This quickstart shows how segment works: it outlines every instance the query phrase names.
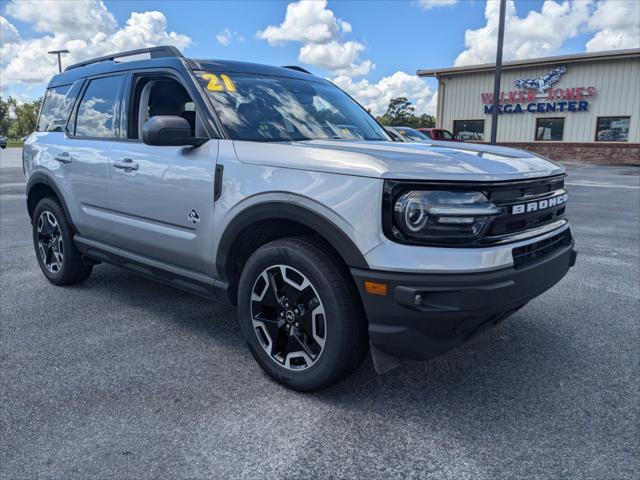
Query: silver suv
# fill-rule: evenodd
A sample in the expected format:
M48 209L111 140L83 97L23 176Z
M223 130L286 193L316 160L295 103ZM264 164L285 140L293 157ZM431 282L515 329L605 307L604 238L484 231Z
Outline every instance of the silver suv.
M310 390L325 387L353 371L370 349L378 372L394 366L398 357L422 359L441 354L500 321L558 282L575 262L574 243L565 214L564 168L531 153L504 148L448 142L395 143L368 113L336 86L297 67L275 67L237 62L187 59L172 47L159 47L103 57L69 67L50 81L36 131L24 143L24 165L28 176L27 201L37 259L46 278L57 286L85 281L96 264L107 262L204 297L238 306L240 327L252 354L267 374L293 389Z

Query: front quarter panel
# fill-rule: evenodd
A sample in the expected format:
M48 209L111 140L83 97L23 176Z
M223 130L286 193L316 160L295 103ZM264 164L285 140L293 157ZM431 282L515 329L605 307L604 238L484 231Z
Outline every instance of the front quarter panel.
M221 198L216 203L214 214L214 251L217 252L220 241L226 229L235 218L250 207L258 204L272 202L284 202L303 207L327 219L345 233L363 255L384 241L381 226L382 181L378 179L252 164L238 161L232 141L224 140L220 142L219 164L224 166Z

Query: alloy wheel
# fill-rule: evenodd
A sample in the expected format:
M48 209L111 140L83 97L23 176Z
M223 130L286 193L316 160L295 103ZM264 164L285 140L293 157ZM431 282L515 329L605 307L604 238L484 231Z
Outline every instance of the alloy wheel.
M258 277L253 286L251 298L251 312L253 328L261 346L273 361L285 368L297 371L307 369L316 363L323 352L326 340L325 310L319 295L309 279L298 270L286 265L274 265L265 269Z
M64 246L60 230L59 223L51 211L43 211L39 217L37 223L37 233L38 249L42 262L50 273L58 273L62 267L64 255Z

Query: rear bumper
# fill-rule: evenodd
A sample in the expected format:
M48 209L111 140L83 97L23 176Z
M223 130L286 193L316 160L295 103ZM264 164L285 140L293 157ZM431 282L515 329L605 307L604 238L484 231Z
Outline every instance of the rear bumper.
M574 248L574 243L569 234L566 242L550 253L523 265L484 273L428 274L400 273L355 269L351 270L359 290L369 322L370 341L376 348L395 356L416 359L426 359L443 353L463 343L476 334L498 323L561 280L575 262L577 254ZM366 293L364 285L365 280L388 284L388 292L385 296Z

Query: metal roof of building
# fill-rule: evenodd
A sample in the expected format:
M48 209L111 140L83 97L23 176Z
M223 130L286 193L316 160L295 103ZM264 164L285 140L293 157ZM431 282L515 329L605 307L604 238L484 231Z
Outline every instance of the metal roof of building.
M597 60L603 60L633 58L640 57L640 48L636 49L629 49L586 53L574 54L505 62L501 65L503 69L514 69L527 67L560 63L570 63L585 62ZM434 69L422 69L417 71L417 75L423 77L437 77L447 75L456 75L470 73L488 72L495 70L495 63L482 64Z

